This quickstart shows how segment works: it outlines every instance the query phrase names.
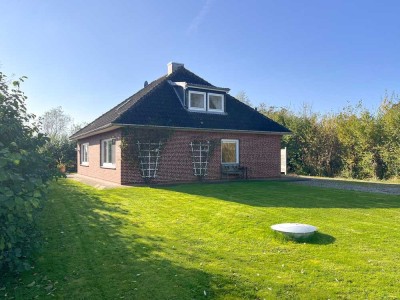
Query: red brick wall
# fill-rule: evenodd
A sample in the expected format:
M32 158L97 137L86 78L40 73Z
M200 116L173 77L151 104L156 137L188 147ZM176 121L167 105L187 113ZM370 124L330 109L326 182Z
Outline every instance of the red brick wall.
M193 170L190 145L190 142L194 140L213 140L219 142L215 148L210 159L207 180L213 180L220 179L221 150L220 143L221 139L239 139L239 159L240 165L248 167L248 176L253 179L258 178L280 177L280 158L281 136L277 135L254 134L240 133L211 133L192 131L176 131L162 151L157 178L152 181L161 183L197 181L197 177L193 175ZM122 184L137 183L143 183L139 170L137 167L127 162L122 162Z
M80 174L105 180L117 183L121 183L121 130L115 130L108 132L87 138L78 140L77 163L78 169L77 167L78 174ZM111 138L116 138L116 153L115 157L116 165L115 169L103 168L100 164L100 141L104 139L108 139ZM89 149L88 154L89 164L88 166L84 166L80 164L80 144L89 142Z

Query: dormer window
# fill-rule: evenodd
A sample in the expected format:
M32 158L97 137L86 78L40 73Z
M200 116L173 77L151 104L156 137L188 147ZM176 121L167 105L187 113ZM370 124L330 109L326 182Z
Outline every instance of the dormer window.
M208 93L208 102L207 100L208 106L208 111L215 112L224 112L224 97L222 94Z
M230 89L213 86L208 85L196 84L184 82L177 82L167 81L173 88L177 96L181 102L184 108L190 111L196 112L207 113L212 113L225 114L226 108L225 98Z
M196 91L189 91L188 96L189 96L188 105L189 110L214 112L223 113L224 111L224 94L211 93Z
M188 105L190 110L206 111L206 93L204 92L193 91L189 91L189 101Z

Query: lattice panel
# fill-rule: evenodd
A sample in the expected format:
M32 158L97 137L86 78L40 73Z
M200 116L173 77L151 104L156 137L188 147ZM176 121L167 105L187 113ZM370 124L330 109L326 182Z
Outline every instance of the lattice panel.
M159 160L161 153L162 142L142 142L138 141L137 143L139 154L140 170L142 178L147 179L155 178L157 175Z
M210 144L210 141L206 141L200 142L202 141L198 142L192 142L190 143L192 155L192 159L194 175L199 177L203 177L207 175L208 166L209 162Z

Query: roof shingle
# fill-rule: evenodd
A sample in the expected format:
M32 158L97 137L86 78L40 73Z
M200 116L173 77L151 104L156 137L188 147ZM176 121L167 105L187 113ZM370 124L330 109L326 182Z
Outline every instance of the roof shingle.
M189 111L184 108L173 88L168 82L169 80L175 82L185 82L205 87L215 87L208 82L183 67L180 67L168 76L164 76L154 81L101 116L71 136L71 139L77 139L81 136L95 134L97 130L110 125L134 125L163 126L183 128L233 130L263 132L290 133L288 129L266 117L228 94L226 94L226 114L221 114Z

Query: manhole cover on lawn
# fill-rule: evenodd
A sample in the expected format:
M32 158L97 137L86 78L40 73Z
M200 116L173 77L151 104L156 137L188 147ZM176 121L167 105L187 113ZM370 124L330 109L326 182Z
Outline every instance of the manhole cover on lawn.
M306 224L294 223L284 223L280 224L276 224L271 226L271 229L277 232L279 232L289 237L297 239L302 239L307 238L314 234L317 230L317 227L310 225Z

